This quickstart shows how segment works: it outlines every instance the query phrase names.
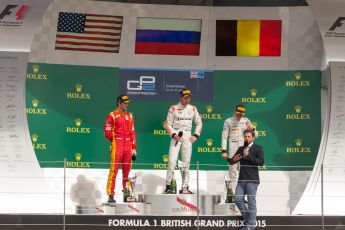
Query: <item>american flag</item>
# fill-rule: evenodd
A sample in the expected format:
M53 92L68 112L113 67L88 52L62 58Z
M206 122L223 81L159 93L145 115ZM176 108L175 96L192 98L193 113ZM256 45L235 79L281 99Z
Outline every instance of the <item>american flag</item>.
M116 16L92 14L75 13L59 12L55 49L60 50L88 51L91 52L103 52L118 53L119 49L122 25L123 17L121 16Z

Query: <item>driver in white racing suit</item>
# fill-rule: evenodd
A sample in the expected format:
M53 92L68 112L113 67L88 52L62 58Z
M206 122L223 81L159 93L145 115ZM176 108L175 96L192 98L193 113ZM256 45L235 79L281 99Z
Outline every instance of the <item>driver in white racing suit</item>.
M231 117L225 120L223 126L221 142L222 152L222 158L226 159L228 158L232 158L236 152L239 147L244 145L244 138L243 134L244 130L249 129L255 129L251 122L248 118L244 116L246 109L244 105L237 105L236 108L235 114ZM237 170L237 165L229 165L229 174L231 183L230 187L234 192L236 187L238 177ZM227 145L229 141L229 151L227 151ZM256 137L258 132L255 131Z
M180 100L178 104L170 107L166 120L165 127L171 139L169 151L169 157L167 173L166 180L166 187L164 193L167 194L171 193L170 188L170 183L172 179L178 155L181 148L181 161L185 164L186 168L184 181L182 181L182 186L187 187L188 193L192 193L189 189L189 170L190 162L192 151L192 144L200 135L202 127L202 121L197 109L195 106L189 104L191 96L191 92L187 89L183 89L180 93ZM194 132L192 135L192 126L193 120L196 126Z

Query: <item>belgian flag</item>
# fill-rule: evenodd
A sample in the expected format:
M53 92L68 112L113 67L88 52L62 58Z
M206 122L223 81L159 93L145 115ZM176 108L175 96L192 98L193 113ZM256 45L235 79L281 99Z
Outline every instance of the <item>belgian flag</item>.
M216 56L281 56L281 42L282 20L216 20Z

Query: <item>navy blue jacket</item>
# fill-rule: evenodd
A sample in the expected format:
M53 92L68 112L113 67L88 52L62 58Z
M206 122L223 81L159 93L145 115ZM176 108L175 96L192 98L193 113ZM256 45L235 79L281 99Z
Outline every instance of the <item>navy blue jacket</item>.
M239 147L234 156L237 155L242 155L242 158L238 161L236 161L232 158L228 159L229 164L233 165L239 162L240 162L240 169L238 182L243 181L255 183L260 183L259 173L258 170L258 166L263 166L264 162L264 158L263 147L254 143L253 143L249 150L249 154L245 157L243 157L243 154L244 146Z

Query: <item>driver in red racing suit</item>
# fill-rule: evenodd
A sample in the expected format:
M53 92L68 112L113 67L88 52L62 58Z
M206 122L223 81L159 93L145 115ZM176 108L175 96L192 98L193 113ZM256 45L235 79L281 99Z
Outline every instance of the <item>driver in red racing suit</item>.
M132 156L136 156L136 138L134 126L134 119L132 114L127 111L128 103L132 101L125 95L120 95L117 99L117 108L113 112L109 113L106 119L104 126L104 133L105 137L109 140L111 144L110 153L110 167L108 179L107 183L107 187L108 203L115 203L114 194L116 178L120 164L122 164L122 185L124 189L129 178L128 177L131 167L132 160Z

